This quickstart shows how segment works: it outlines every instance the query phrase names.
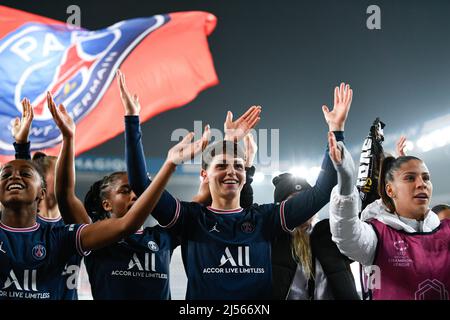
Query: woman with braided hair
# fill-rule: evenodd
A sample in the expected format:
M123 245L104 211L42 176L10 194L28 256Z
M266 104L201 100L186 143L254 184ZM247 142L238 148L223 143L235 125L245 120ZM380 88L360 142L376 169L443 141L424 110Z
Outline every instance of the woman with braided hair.
M86 269L88 273L93 297L95 299L154 299L165 300L170 299L169 272L169 267L172 253L178 243L170 233L153 223L153 225L142 227L133 234L116 243L93 252L85 258ZM113 218L120 218L131 208L137 199L129 184L126 172L114 172L93 184L84 199L84 206L92 222Z

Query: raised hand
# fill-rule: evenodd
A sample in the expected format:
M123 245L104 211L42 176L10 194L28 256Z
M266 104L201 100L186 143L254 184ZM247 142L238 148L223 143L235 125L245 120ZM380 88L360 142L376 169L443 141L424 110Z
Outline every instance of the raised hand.
M73 120L63 105L61 104L57 107L50 92L47 92L47 104L51 114L56 124L60 130L64 138L72 138L75 133L75 124Z
M117 70L116 73L119 88L120 92L120 95L125 112L125 115L139 115L141 108L138 97L135 93L132 97L126 85L125 78L124 74L119 70Z
M344 131L345 123L352 101L353 92L349 84L341 83L340 87L336 87L334 93L334 106L332 111L325 105L322 106L322 110L324 114L325 119L329 127L329 131Z
M244 145L246 157L245 167L248 168L252 167L258 148L258 147L251 132L244 137Z
M260 120L261 106L252 106L238 119L235 121L233 121L233 115L231 111L228 111L224 125L225 136L224 140L234 141L237 142L244 138L256 125Z
M200 153L207 144L209 139L210 133L210 129L209 125L207 125L201 138L194 142L192 140L194 136L193 132L188 133L179 143L170 149L166 160L176 165L182 164L186 161L193 159L196 155Z
M405 136L401 136L397 142L396 145L396 149L397 157L404 156L406 156L406 138Z
M24 143L28 142L29 133L32 121L34 117L33 107L31 105L30 101L26 97L21 101L22 107L22 118L16 117L13 123L11 130L12 135L14 138L16 143Z

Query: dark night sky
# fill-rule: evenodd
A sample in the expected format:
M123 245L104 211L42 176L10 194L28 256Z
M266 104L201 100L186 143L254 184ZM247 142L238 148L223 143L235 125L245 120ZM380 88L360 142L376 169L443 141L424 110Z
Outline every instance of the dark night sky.
M332 105L333 87L341 81L349 82L354 89L354 98L346 128L347 143L352 146L360 146L373 120L378 116L387 123L386 132L397 135L436 117L443 116L450 113L450 0L419 1L404 0L374 1L354 0L280 1L212 1L139 1L135 0L117 1L2 1L3 4L60 20L67 20L66 7L71 4L80 5L82 13L82 27L93 30L105 27L124 19L185 10L198 10L209 11L218 17L218 25L209 40L220 84L201 93L195 100L184 107L157 116L144 124L144 138L147 157L163 157L171 145L170 134L176 128L193 129L193 120L201 120L221 129L227 109L239 115L250 105L259 104L264 108L259 128L280 128L281 158L287 160L316 157L324 151L327 128L321 110L322 104ZM123 138L119 136L86 154L123 156ZM367 30L366 25L366 9L371 3L381 7L381 30ZM450 156L447 148L442 160L448 162Z

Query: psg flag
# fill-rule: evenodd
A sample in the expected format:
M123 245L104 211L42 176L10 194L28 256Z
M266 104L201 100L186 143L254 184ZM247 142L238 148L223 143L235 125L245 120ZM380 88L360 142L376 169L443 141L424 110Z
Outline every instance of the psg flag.
M57 155L62 138L59 130L54 123L46 105L46 92L51 91L57 104L63 103L76 122L76 156L114 137L124 131L123 110L119 92L114 78L115 72L119 67L127 77L127 83L134 93L139 95L141 107L141 121L145 121L157 114L186 104L195 98L199 92L218 83L217 77L206 37L211 34L216 24L216 16L206 12L180 12L122 21L104 29L93 31L77 28L55 20L6 7L0 5L0 129L0 162L8 161L14 156L13 141L10 130L13 119L21 116L22 107L20 102L25 97L29 98L34 108L34 118L30 134L31 150L42 150L48 154Z

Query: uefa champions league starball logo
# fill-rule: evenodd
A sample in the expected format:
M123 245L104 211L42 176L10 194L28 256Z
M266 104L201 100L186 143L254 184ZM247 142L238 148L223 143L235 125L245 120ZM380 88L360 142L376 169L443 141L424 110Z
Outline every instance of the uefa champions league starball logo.
M405 255L408 248L408 244L402 240L398 240L400 241L394 241L394 246L400 254L401 255Z

